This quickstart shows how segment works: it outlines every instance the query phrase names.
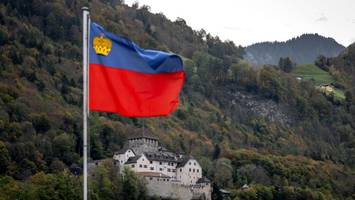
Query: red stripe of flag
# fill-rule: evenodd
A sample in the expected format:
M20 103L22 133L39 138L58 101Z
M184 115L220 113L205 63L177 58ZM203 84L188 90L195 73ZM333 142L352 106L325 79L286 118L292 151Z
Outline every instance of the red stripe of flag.
M183 85L185 75L183 71L170 73L148 74L117 68L108 67L96 64L90 64L89 75L89 105L90 111L109 112L116 113L126 117L149 117L166 116L173 112L177 108L179 101L179 93Z

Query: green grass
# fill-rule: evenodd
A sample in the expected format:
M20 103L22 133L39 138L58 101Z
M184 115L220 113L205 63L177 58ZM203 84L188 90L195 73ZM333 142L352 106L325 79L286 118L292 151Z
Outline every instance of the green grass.
M304 65L297 65L293 71L292 72L295 76L300 77L304 80L309 80L313 82L316 86L320 86L326 84L330 84L334 82L336 82L335 81L331 75L327 72L312 64L306 64ZM338 100L344 100L345 96L343 91L335 88L334 93L334 98Z
M345 100L345 95L343 91L341 90L335 89L334 92L334 98L338 100Z
M302 77L304 81L305 80L308 80L313 81L316 86L333 83L334 81L333 77L327 72L323 70L312 64L308 64L306 65L300 65L296 66L293 72L297 77Z

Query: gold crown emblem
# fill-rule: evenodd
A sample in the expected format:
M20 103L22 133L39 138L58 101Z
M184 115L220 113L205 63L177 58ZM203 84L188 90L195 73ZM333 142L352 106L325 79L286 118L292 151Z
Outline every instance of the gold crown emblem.
M107 38L105 38L102 36L98 37L94 37L93 43L93 47L96 53L96 54L106 56L109 54L112 48L112 41Z

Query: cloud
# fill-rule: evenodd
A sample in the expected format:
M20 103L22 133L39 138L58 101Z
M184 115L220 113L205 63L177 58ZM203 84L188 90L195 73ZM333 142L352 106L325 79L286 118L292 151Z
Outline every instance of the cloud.
M226 30L234 31L245 32L249 32L252 30L249 28L240 27L234 26L224 26L223 28Z
M314 21L318 22L324 22L328 21L328 18L327 17L323 15L324 16L322 16Z
M240 27L230 26L224 26L224 29L236 31L244 30Z

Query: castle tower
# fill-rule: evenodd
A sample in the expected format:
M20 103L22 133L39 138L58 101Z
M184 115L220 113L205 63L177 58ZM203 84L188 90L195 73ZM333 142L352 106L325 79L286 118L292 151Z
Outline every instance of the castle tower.
M134 149L133 150L136 155L140 155L144 152L157 152L159 147L159 143L157 138L148 133L143 133L132 136L128 139L128 148Z

